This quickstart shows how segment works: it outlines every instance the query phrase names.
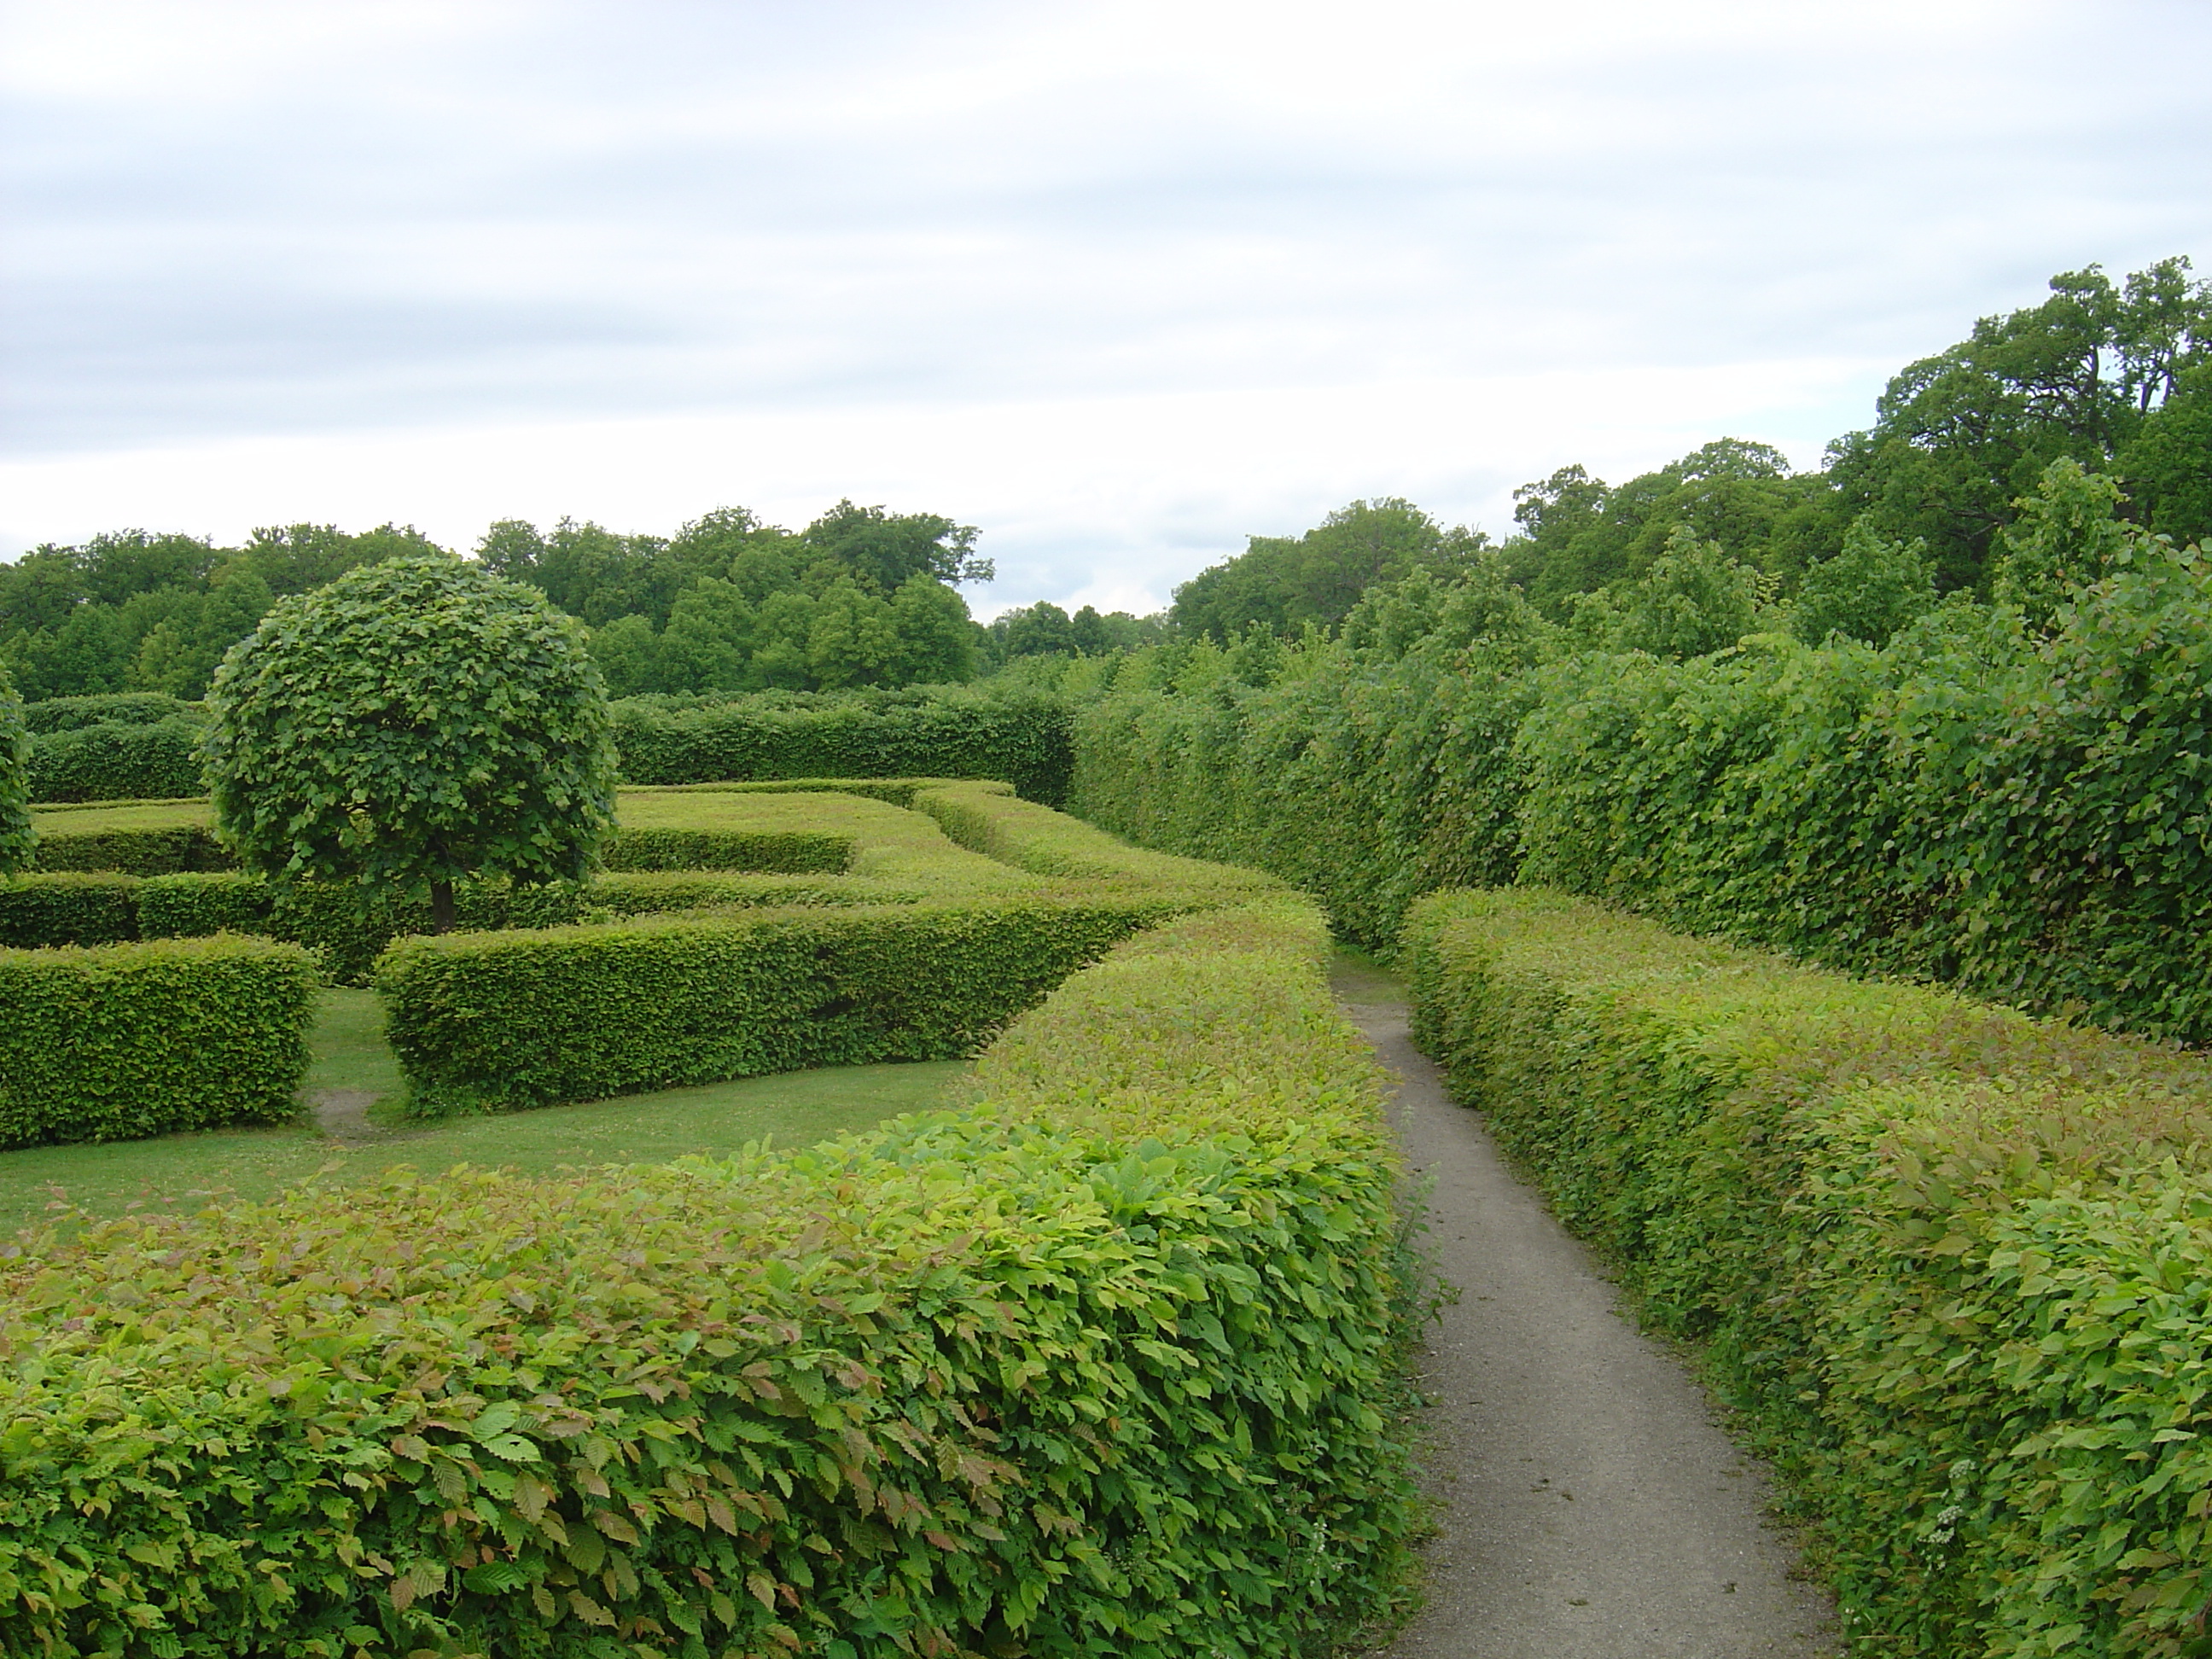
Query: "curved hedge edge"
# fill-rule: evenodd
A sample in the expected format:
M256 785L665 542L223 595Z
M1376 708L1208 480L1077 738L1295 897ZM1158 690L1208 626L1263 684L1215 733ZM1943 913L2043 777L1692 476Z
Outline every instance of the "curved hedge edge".
M1405 1267L1377 1110L1380 1074L1352 1066L1312 962L1319 921L1279 914L1232 950L1193 950L1191 983L1261 988L1265 1006L1212 1023L1107 1021L1146 1078L1184 1077L1127 1141L1038 1109L923 1116L801 1153L535 1181L465 1170L179 1218L131 1217L0 1266L0 1357L39 1359L0 1368L0 1645L27 1650L106 1644L130 1657L427 1649L587 1659L617 1641L688 1654L1116 1653L1176 1659L1310 1651L1401 1606L1417 1504L1406 1472ZM1291 1018L1246 1101L1276 1103L1247 1126L1200 1136L1186 1125L1219 1115L1208 1069L1225 1038L1249 1050L1279 1009ZM1098 1026L1127 958L1080 973L1018 1030L1031 1059L1053 1052L1077 1085L1091 1056L1054 1038L1061 995ZM100 1500L78 1502L79 1473L98 1468Z
M639 918L622 923L401 939L379 960L374 980L416 1115L515 1109L826 1066L959 1058L1127 934L1188 904L1164 894L1081 896L1031 896L909 905L777 909Z
M860 778L842 777L746 781L710 781L684 784L623 786L624 792L678 794L710 793L836 793L859 795L903 809L909 808L916 790L972 781L976 787L1009 794L1014 793L1012 784L985 780L971 781L938 777Z
M2212 1455L2204 1355L2212 1351L2212 1063L2205 1056L2028 1017L1927 986L1862 981L1665 929L1556 892L1511 890L1431 896L1414 907L1406 937L1419 1039L1513 1156L1534 1172L1560 1218L1616 1261L1647 1322L1699 1343L1705 1365L1780 1469L1854 1631L1887 1654L2131 1656L2190 1652L2212 1591Z
M720 830L700 829L641 828L616 830L601 849L600 866L610 872L719 871L784 873L843 873L850 868L858 847L857 838L849 833L782 830Z
M225 934L204 940L164 940L75 949L0 951L0 1146L137 1138L179 1130L288 1121L295 1115L318 979L310 957L295 946Z
M1279 879L1256 871L1137 848L1085 822L985 784L953 783L916 790L912 809L933 817L956 843L1033 874L1081 879L1136 881L1198 890L1264 890L1281 887Z

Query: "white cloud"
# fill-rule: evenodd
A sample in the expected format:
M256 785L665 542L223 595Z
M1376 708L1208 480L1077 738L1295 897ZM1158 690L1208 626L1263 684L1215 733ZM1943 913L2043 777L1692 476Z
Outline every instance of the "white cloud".
M1110 0L1075 6L642 0L494 3L21 1L0 7L10 214L0 546L139 522L223 530L277 520L410 520L461 543L503 512L659 528L730 500L799 520L842 494L979 521L1003 574L994 599L1152 597L1255 532L1291 532L1351 495L1392 493L1502 529L1509 486L1573 459L1618 477L1724 432L1778 441L1804 459L1869 410L1887 370L1960 337L1976 314L2028 301L2054 270L2212 251L2202 86L2170 76L2154 116L2084 62L2203 60L2212 14L2184 0L2124 3L1479 4Z

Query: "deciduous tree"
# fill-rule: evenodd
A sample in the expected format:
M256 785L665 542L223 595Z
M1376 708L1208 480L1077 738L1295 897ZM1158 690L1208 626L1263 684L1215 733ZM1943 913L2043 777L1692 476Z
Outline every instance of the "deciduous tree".
M452 926L455 881L498 874L532 882L583 875L612 818L615 759L603 682L578 625L534 590L451 556L410 556L351 572L321 590L279 601L220 666L209 699L213 721L204 748L220 834L244 863L283 882L307 879L356 884L369 895L428 892L440 932Z

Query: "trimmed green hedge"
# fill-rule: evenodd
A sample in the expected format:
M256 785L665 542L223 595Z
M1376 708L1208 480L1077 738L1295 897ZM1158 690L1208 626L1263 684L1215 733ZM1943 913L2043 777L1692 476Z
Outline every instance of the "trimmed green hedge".
M1265 689L1224 680L1173 693L1132 681L1078 712L1069 811L1146 847L1265 869L1320 897L1344 936L1384 956L1393 950L1407 905L1429 890L1511 881L1519 861L1522 764L1514 752L1514 734L1535 701L1532 646L1506 639L1473 644L1446 633L1398 654L1330 643L1313 651L1299 672Z
M26 706L26 718L30 732L38 735L102 724L149 726L171 719L204 720L204 706L179 700L163 694L138 692L99 694L49 698Z
M185 872L210 872L233 869L235 862L208 828L200 824L60 833L40 836L33 852L33 867L45 871L104 871L152 877Z
M1781 1468L1860 1646L1931 1659L2197 1654L2212 1591L2212 1060L1910 985L1857 981L1677 933L1559 894L1524 890L1435 895L1417 907L1407 932L1419 1038L1515 1158L1535 1173L1558 1214L1616 1262L1650 1323L1699 1340L1710 1372Z
M83 872L60 874L34 874L0 880L0 947L25 948L100 945L134 939L141 935L137 896L139 878L126 875Z
M617 830L601 851L604 867L614 872L730 871L792 873L844 872L851 862L855 845L852 836L823 832L730 831L664 828Z
M878 908L671 918L554 930L405 939L380 961L375 982L387 1008L387 1031L421 1112L512 1109L817 1066L960 1056L1127 933L1179 908L1171 897L1142 895L1097 900L1029 898Z
M951 840L969 849L1035 874L1074 880L1144 883L1196 890L1263 890L1280 885L1274 878L1255 871L1155 852L1136 847L1073 817L1012 795L1003 783L976 782L933 785L918 789L912 797L913 809L935 820Z
M614 705L615 731L626 784L680 784L719 781L847 778L994 778L1010 782L1026 798L1057 805L1066 794L1071 762L1068 711L1059 700L1028 694L1002 697L957 686L820 694L766 693L718 705L669 708L651 698L627 699Z
M29 739L24 724L22 706L5 668L0 668L0 878L11 874L27 864L33 852L33 837L27 808Z
M1376 1063L1336 1014L1313 963L1320 921L1288 907L1133 961L1119 955L1069 981L984 1059L975 1105L800 1153L537 1182L466 1170L180 1218L136 1217L33 1246L0 1279L0 1354L37 1357L0 1374L0 1647L171 1659L428 1651L580 1659L629 1652L884 1659L931 1653L1208 1659L1319 1651L1395 1604L1418 1510L1407 1477L1401 1355L1412 1311Z
M147 725L109 721L54 730L33 738L29 771L32 800L46 802L174 798L204 793L205 787L197 747L205 728L204 720L179 714Z
M297 1111L295 1094L304 1074L316 979L310 957L295 947L256 939L226 937L44 951L0 951L0 1146L141 1137L179 1130L287 1121ZM0 1563L0 1598L28 1592Z

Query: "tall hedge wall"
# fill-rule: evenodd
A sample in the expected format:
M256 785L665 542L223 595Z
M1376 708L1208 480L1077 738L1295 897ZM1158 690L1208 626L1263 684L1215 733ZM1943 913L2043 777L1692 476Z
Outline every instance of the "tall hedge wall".
M31 798L35 801L64 802L184 797L203 793L205 786L197 751L204 721L192 716L175 715L149 725L115 720L55 728L33 738L30 764Z
M1335 1013L1313 961L1319 920L1281 905L1241 931L1210 915L1204 934L1081 973L1000 1039L969 1107L801 1153L537 1181L468 1170L182 1218L131 1217L0 1263L0 1354L38 1357L0 1371L0 1648L171 1659L427 1651L590 1659L617 1652L886 1658L918 1654L1145 1655L1176 1659L1316 1652L1394 1604L1412 1522L1398 1359L1410 1312L1376 1062Z
M143 1137L172 1131L285 1121L295 1115L317 979L309 957L295 946L228 937L46 951L0 950L0 1146ZM0 1593L30 1594L0 1563Z
M1425 898L1407 928L1418 1037L1512 1154L1535 1172L1556 1212L1615 1261L1650 1322L1700 1340L1712 1376L1781 1467L1859 1646L1926 1658L2185 1655L2199 1650L2212 1587L2212 1407L2205 1358L2212 1352L2212 1060L2051 1022L1921 986L1852 981L1719 943L1695 940L1557 893L1527 890Z
M1139 682L1079 711L1071 810L1147 845L1267 867L1323 896L1342 931L1387 951L1410 901L1435 887L1527 880L1593 894L1683 926L1786 947L1838 967L1929 975L2036 1009L2080 1008L2101 1024L2199 1042L2212 1039L2212 560L2140 538L2038 633L2017 611L1954 603L1903 631L1884 649L1760 635L1694 662L1566 652L1556 638L1434 632L1407 644L1329 642L1305 651L1265 687L1224 679L1174 691Z
M934 777L1000 779L1029 799L1058 805L1066 794L1071 757L1067 709L1058 700L1033 695L996 697L963 688L941 687L862 694L768 694L718 705L668 708L652 699L628 699L614 706L623 781L635 784L679 784L727 780Z

